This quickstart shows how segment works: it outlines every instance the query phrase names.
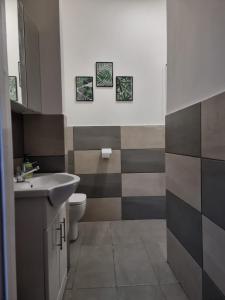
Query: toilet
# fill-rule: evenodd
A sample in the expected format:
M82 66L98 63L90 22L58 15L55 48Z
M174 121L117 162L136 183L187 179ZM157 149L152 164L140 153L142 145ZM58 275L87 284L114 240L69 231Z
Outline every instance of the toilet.
M70 241L74 241L77 240L79 232L78 231L78 224L79 220L83 217L84 214L86 209L86 195L84 194L74 193L69 199L69 216L70 228L69 233Z

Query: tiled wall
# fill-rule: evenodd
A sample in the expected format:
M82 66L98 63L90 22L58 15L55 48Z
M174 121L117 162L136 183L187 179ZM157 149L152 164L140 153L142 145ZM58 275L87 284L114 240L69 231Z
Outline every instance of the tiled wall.
M37 161L40 167L40 172L44 173L49 172L65 172L65 157L64 132L65 121L63 115L24 115L12 113L14 160L14 169L23 162L24 153L29 157L31 162Z
M225 93L219 95L166 116L166 148L167 198L168 256L168 261L191 300L225 300L225 183Z
M71 127L67 128L66 137L66 148L68 151L68 166L69 172L75 173L81 177L81 181L78 192L86 193L88 198L87 210L84 219L90 221L105 220L165 218L165 154L164 156L165 141L164 126L131 126L127 127L107 126L92 126L88 127ZM113 153L109 160L101 158L101 148L113 148Z

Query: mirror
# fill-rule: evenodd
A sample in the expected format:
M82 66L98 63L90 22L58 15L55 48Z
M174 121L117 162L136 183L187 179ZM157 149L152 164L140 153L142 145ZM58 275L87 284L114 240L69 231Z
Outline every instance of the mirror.
M19 40L18 17L18 5L17 0L5 0L6 18L6 23L7 43L8 65L9 82L9 86L10 100L16 101L22 104L23 103L22 98L22 92L20 74L20 59Z
M21 0L6 0L6 24L7 42L8 62L9 84L9 88L10 100L17 102L34 112L41 112L41 82L40 61L39 38L39 32L36 26L30 17L26 12Z

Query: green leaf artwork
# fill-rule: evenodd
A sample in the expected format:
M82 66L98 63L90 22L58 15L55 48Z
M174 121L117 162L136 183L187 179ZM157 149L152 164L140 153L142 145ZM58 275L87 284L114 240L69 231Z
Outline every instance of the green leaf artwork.
M9 92L10 100L14 101L18 101L17 85L17 77L15 76L9 76Z
M113 87L113 63L111 62L97 62L96 65L96 86L99 87Z
M116 100L119 101L133 101L133 77L129 76L117 76L116 79Z
M93 101L93 77L85 76L80 76L76 77L76 101Z

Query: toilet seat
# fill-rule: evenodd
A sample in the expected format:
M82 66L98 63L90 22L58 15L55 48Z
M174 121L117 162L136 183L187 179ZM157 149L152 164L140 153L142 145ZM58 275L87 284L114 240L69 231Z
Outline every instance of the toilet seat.
M86 195L84 194L78 193L76 193L72 195L69 199L69 205L72 206L81 205L86 203Z

